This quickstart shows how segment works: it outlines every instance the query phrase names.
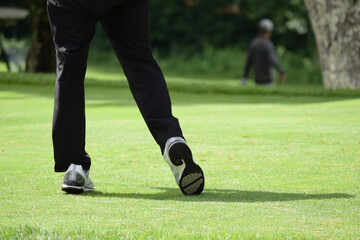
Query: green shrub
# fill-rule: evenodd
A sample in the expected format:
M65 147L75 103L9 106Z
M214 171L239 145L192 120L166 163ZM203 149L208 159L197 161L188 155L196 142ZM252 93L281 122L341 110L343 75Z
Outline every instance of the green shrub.
M189 54L186 50L174 49L166 56L161 55L155 48L154 55L165 74L171 76L179 76L208 78L212 79L227 78L236 78L240 79L243 73L244 66L247 56L247 52L242 47L228 47L217 49L207 45L202 52L197 54ZM279 60L287 75L287 82L299 84L321 84L321 72L319 64L316 60L300 56L289 51L285 51L279 46L278 53ZM122 71L115 55L112 51L99 51L93 48L89 57L89 64L94 68L106 68L110 71ZM274 77L277 78L276 72Z

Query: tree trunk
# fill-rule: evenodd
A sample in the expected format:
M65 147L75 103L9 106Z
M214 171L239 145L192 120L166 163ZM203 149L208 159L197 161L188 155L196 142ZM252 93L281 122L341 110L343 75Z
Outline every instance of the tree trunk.
M316 38L319 57L322 69L324 86L331 89L342 88L360 88L360 0L303 0L305 2Z
M54 72L56 68L55 51L52 39L52 36L47 18L46 6L46 2L41 0L32 0L27 2L29 2L32 10L31 14L31 18L33 31L33 35L32 44L27 55L26 60L26 72Z

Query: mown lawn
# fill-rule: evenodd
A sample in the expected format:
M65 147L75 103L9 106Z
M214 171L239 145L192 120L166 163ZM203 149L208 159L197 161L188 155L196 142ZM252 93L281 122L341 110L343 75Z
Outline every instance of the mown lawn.
M198 239L203 238L236 239L240 238L279 239L360 239L360 91L324 91L319 88L297 87L266 89L252 87L239 89L235 80L217 81L187 79L185 84L178 78L169 78L174 113L179 119L188 142L193 151L195 159L203 168L206 178L205 192L199 196L183 196L177 187L170 171L162 158L158 148L147 129L124 81L112 82L119 76L90 71L86 92L87 104L87 151L92 155L93 163L91 173L96 189L95 193L79 195L67 195L60 190L63 174L53 172L51 129L53 97L53 75L17 75L0 73L0 239L110 239L119 238L142 239Z

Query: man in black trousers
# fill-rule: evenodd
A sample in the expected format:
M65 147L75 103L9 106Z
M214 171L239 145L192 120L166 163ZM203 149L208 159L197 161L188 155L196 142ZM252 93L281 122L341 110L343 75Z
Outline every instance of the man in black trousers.
M182 192L186 195L200 194L204 187L204 175L200 167L193 161L192 154L184 139L178 120L172 115L170 98L162 72L152 56L149 17L149 0L47 0L47 9L54 42L57 54L57 75L55 91L55 103L53 121L53 139L55 166L55 172L65 172L62 190L69 193L78 193L94 190L94 186L89 176L89 171L91 162L89 154L85 151L85 120L84 79L86 70L89 45L93 37L96 24L99 20L110 41L127 77L132 94L151 133L161 149L164 159L169 165Z

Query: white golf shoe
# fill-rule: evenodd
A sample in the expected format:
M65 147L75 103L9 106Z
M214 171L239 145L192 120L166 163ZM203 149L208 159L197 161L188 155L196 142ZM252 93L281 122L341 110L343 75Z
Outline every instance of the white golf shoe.
M64 191L68 193L80 193L88 191L94 191L94 185L90 178L89 174L89 170L85 171L83 169L81 165L71 164L65 173L62 187L62 191Z
M165 146L164 153L163 157L170 167L172 171L176 181L182 192L186 195L196 195L200 194L203 190L205 181L203 172L199 165L196 164L193 160L192 154L190 149L183 138L179 137L173 137L168 139Z

